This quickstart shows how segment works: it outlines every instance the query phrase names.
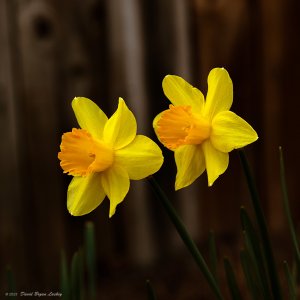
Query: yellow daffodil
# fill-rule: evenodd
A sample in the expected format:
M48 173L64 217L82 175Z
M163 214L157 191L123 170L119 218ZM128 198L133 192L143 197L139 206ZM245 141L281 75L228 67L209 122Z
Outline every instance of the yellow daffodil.
M162 84L165 95L172 103L169 108L161 113L154 119L153 124L156 134L163 145L174 152L177 169L175 188L177 190L187 186L194 182L206 169L208 180L208 185L211 186L218 177L227 169L229 161L229 152L235 149L240 148L257 140L258 136L254 129L244 120L229 110L233 101L233 89L232 82L227 71L223 68L215 68L209 73L208 80L208 89L206 100L200 90L192 86L182 78L174 75L167 75L164 79Z
M72 107L78 122L81 129L77 129L73 128L71 132L63 134L58 157L60 160L60 164L64 172L74 176L68 188L67 199L67 208L72 215L78 216L86 214L90 212L100 205L106 195L110 201L109 217L111 217L115 212L116 207L124 198L128 192L130 184L130 179L137 180L144 178L158 171L163 162L163 157L160 149L157 144L147 137L142 135L136 135L137 125L135 117L125 104L124 100L120 98L116 112L108 119L104 112L92 101L86 98L80 97L76 97L72 102Z

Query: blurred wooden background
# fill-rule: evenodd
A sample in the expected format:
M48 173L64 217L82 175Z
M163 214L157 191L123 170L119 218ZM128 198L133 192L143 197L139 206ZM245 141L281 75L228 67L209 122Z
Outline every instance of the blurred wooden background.
M155 115L169 105L160 87L165 74L178 74L206 93L206 80L209 70L214 67L226 67L234 82L234 111L246 119L258 132L260 139L246 149L256 176L270 227L275 237L280 236L287 229L282 209L278 167L278 145L284 146L291 203L295 220L298 225L300 216L299 208L298 171L300 167L299 152L299 83L300 23L300 2L295 0L109 0L65 1L57 0L0 0L0 121L2 138L0 153L1 160L0 187L0 287L2 292L6 286L3 269L8 263L12 267L20 290L56 290L59 284L59 263L61 248L70 257L82 242L83 226L88 219L94 221L97 232L97 244L100 272L107 282L111 271L121 269L124 276L128 265L139 267L152 266L161 261L165 263L183 247L146 181L133 182L129 194L112 219L108 219L108 201L89 215L79 218L71 217L66 210L66 190L70 178L62 174L57 157L61 134L77 126L70 104L74 96L85 96L94 100L109 115L116 109L118 96L122 96L136 116L138 123L138 131L155 139L151 124ZM236 152L231 153L229 170L218 179L212 188L207 187L206 175L202 176L193 186L174 194L175 167L172 155L164 148L165 164L157 175L174 201L193 236L202 246L206 241L209 230L213 229L220 240L228 249L226 255L231 255L230 250L241 235L239 223L239 206L244 205L250 209L249 197Z

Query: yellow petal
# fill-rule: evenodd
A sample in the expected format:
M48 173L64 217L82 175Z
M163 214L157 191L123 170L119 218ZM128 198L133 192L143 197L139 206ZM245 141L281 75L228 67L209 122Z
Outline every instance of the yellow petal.
M117 205L123 201L125 197L129 190L130 182L128 174L125 169L119 166L115 165L114 166L103 172L101 178L101 182L104 190L106 194L110 201L110 206L109 217L112 217L115 212Z
M85 177L77 176L79 177L74 177L69 185L68 189L67 198L67 207L70 213L75 216L79 216L87 214L94 210L98 206L99 206L104 199L105 195L104 191L101 185L100 175L96 173L97 174L92 174Z
M175 186L175 190L177 190L187 186L191 184L204 172L205 168L205 162L203 152L200 145L184 145L175 150L175 160L177 167L177 172Z
M225 152L229 152L235 149L243 147L257 140L258 138L256 131L243 119L234 113L230 111L226 111L220 113L216 115L212 122L212 128L211 141L214 147L220 151Z
M204 115L209 117L211 120L218 112L229 110L232 104L233 100L233 87L231 79L227 71L223 68L215 68L210 71L208 78L208 91L205 104L204 111Z
M113 146L114 149L119 149L129 144L133 140L136 135L137 125L136 120L132 112L128 108L122 98L119 98L118 108L112 116L107 122L104 129L103 134L103 138L105 142Z
M137 135L135 139L130 144L123 148L115 151L115 164L123 167L128 173L130 179L138 180L146 177L153 174L159 170L163 162L163 158L161 150L156 143L149 138L145 136L141 135Z
M213 146L209 140L208 140L202 144L202 148L204 153L206 167L208 179L208 185L211 186L218 177L225 172L228 166L229 162L229 157L228 153L225 153L221 152L215 148Z
M163 80L162 85L164 92L166 96L171 102L174 106L179 105L188 105L192 106L192 109L200 113L204 105L204 97L201 91L191 85L181 77L173 75L167 75Z
M86 130L94 137L100 139L102 138L102 135L105 124L107 121L107 117L104 113L94 102L87 98L81 97L75 97L72 102L72 107L78 122L81 128Z

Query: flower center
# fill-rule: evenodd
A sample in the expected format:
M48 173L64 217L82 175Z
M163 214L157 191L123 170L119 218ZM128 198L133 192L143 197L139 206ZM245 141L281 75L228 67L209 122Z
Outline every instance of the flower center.
M84 176L88 175L92 173L99 172L103 171L112 165L114 157L113 153L113 149L108 146L104 143L102 141L93 139L89 132L83 129L77 129L73 128L71 132L64 133L62 137L62 141L60 147L61 150L58 154L58 158L61 160L60 164L65 173L75 176Z
M211 125L207 120L200 115L194 114L191 111L191 106L176 106L170 105L168 110L164 111L161 116L157 123L157 133L159 137L161 142L168 148L172 150L177 148L182 145L193 144L200 144L210 136L211 129Z

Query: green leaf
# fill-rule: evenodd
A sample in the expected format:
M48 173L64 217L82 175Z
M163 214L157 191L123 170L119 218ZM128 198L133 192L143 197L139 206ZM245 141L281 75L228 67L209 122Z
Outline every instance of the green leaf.
M281 289L279 281L278 274L275 264L273 252L268 231L264 214L261 206L260 201L254 180L245 154L243 150L238 150L238 151L243 169L247 182L251 197L252 203L256 218L262 243L264 254L266 259L266 263L272 292L274 300L281 300L282 296Z
M227 282L231 295L232 300L238 300L242 299L241 295L236 279L233 269L230 262L227 258L224 258L224 265Z
M82 251L80 248L73 256L71 264L71 292L72 300L80 300L84 299L83 290L83 258Z
M267 274L265 266L266 264L263 254L261 250L261 243L252 223L245 209L242 207L240 212L242 227L244 231L245 241L246 248L249 254L252 261L254 270L258 279L257 285L258 285L261 294L265 300L272 299L271 293L270 293Z
M198 249L196 245L188 233L183 223L177 213L175 209L166 195L163 191L158 183L153 176L148 176L148 182L150 183L157 198L160 201L182 240L189 251L197 264L200 270L206 279L217 299L222 300L223 298L220 290L215 278L209 269L203 257Z
M15 279L12 271L10 266L7 266L6 269L6 273L8 289L8 292L11 293L12 296L7 297L10 299L17 299L17 296L14 295L14 293L17 293Z
M95 235L94 224L91 222L87 222L85 226L85 255L87 268L88 282L88 299L92 300L96 299L96 256Z
M248 251L246 250L242 250L240 254L241 261L242 267L246 281L249 291L250 289L250 294L252 299L255 300L261 299L259 295L258 289L257 286L257 277L255 276L255 272L253 269L253 267L251 259Z
M61 253L60 278L60 283L62 295L62 299L65 300L70 300L71 295L70 290L70 283L68 269L65 254L63 250Z
M286 277L288 283L289 293L289 300L296 300L297 298L296 287L294 279L291 273L287 262L285 260L284 263L284 269Z
M285 169L283 155L283 151L281 147L279 147L280 163L280 171L281 187L283 195L283 203L286 217L288 222L288 226L292 241L293 247L295 254L295 256L298 274L300 271L300 258L299 243L297 237L296 232L292 218L291 214L290 205L289 207L288 191L286 181L285 173Z
M79 254L78 262L79 264L78 272L79 282L80 296L80 300L86 299L84 292L84 259L83 250L81 247L78 252Z

